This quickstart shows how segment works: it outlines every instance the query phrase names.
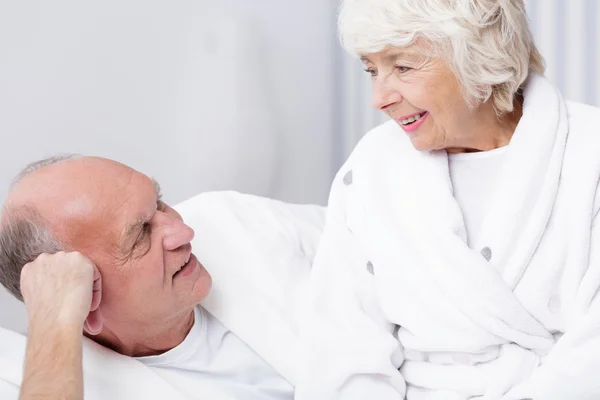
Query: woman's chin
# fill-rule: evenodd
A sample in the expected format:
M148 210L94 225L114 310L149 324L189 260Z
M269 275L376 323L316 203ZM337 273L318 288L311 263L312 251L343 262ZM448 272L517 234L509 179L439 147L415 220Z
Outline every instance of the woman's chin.
M436 150L435 146L433 146L433 143L422 136L416 136L411 136L411 141L414 148L418 151L424 152Z

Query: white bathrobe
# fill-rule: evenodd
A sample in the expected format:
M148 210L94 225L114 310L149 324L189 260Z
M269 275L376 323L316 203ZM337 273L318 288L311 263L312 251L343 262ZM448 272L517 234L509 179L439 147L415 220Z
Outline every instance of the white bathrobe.
M186 223L197 232L192 243L194 252L213 277L213 287L202 305L251 348L285 379L295 385L296 379L297 343L299 312L305 298L311 265L324 223L324 211L322 207L311 205L294 205L259 197L231 192L213 192L199 195L176 206ZM130 400L134 399L155 400L185 400L185 397L153 370L135 359L118 354L85 338L83 356L85 400ZM0 400L17 400L21 381L26 339L23 335L0 328ZM220 391L209 381L199 381L199 395L208 400L236 400Z
M327 222L311 275L311 306L301 333L302 365L296 400L344 399L411 400L516 399L555 400L600 399L600 228L596 222L600 201L597 192L600 175L600 109L565 101L546 78L532 74L526 85L523 117L516 128L488 215L484 219L480 241L468 248L462 214L452 192L446 151L418 152L394 120L373 129L363 139L337 175L331 191Z

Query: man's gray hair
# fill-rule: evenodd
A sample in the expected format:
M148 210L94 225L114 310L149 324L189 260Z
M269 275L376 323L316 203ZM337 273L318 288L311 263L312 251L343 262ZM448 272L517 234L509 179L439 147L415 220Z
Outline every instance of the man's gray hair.
M68 154L61 154L33 162L29 164L24 168L21 171L13 180L11 186L13 186L27 176L40 169L44 167L59 163L61 162L79 158L82 155L66 153Z
M20 277L23 266L33 261L40 255L44 253L53 254L64 249L61 244L52 233L43 217L34 208L27 206L9 207L3 209L0 221L0 283L13 295L18 299L23 301L20 285ZM18 174L12 182L11 188L25 177L44 167L80 157L74 154L64 154L37 161L29 164Z
M37 211L30 208L22 207L17 210L9 210L0 228L0 283L13 295L18 299L23 301L20 285L21 269L28 263L33 261L40 255L44 253L53 254L64 249L48 228Z

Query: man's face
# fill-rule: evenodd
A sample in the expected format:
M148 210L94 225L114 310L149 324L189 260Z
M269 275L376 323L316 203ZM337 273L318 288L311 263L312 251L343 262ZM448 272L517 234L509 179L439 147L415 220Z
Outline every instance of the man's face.
M115 331L126 329L141 329L145 326L155 326L190 312L209 292L212 278L192 253L191 242L194 236L193 230L183 223L181 216L174 210L162 202L158 185L146 176L121 164L106 160L90 158L62 163L38 172L55 175L42 181L53 183L46 188L49 194L43 214L49 216L52 229L69 251L78 251L90 258L97 266L102 276L102 301L99 309L106 328ZM68 174L59 171L71 167ZM65 179L64 186L60 179Z
M100 224L109 235L99 243L98 251L89 248L89 254L100 270L103 281L102 314L108 325L113 318L117 323L130 323L137 320L142 324L162 321L188 312L208 294L211 284L211 277L192 253L191 241L194 236L193 230L185 224L177 212L161 201L158 186L144 175L134 172L131 181L120 192L121 196L101 211L105 216Z

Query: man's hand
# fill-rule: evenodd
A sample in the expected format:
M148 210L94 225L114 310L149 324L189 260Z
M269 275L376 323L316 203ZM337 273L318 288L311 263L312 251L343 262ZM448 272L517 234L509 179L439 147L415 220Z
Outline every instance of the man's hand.
M99 271L90 259L77 252L69 253L60 252L51 255L43 253L34 261L24 266L21 275L21 290L28 314L30 327L43 330L59 326L67 328L73 327L80 330L84 328L89 334L98 334L102 328L102 321L97 311L101 301L101 276Z
M93 262L79 253L70 253L60 252L52 255L42 254L34 261L24 266L21 275L21 290L28 314L29 324L24 373L21 387L20 400L83 400L82 341L82 327L90 334L98 334L102 328L102 320L98 311L101 300L101 276Z

